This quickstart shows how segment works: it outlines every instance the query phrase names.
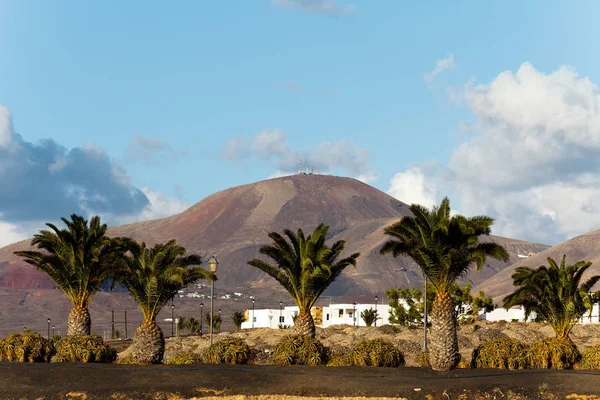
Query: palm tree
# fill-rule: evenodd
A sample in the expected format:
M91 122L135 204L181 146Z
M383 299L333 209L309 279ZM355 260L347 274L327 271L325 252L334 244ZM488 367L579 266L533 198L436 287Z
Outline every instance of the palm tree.
M185 325L188 331L191 335L193 335L199 332L201 328L201 322L196 319L192 317L186 318Z
M542 265L536 269L528 267L518 267L512 275L514 284L517 288L514 292L503 299L504 307L508 308L519 305L524 306L527 316L533 312L540 318L548 322L554 330L557 338L562 339L569 339L569 335L576 322L587 312L590 302L590 290L600 279L600 275L593 276L583 283L581 281L583 275L591 265L591 262L580 261L567 267L565 254L559 266L551 257L547 257L548 267Z
M325 242L329 227L321 223L310 236L305 237L302 229L298 229L297 234L287 229L283 232L290 242L277 232L272 232L268 235L273 241L273 245L265 245L260 248L260 253L267 256L273 260L275 265L259 259L252 259L247 263L261 270L277 280L289 292L299 309L299 313L294 323L296 333L308 335L315 338L315 326L311 311L312 307L320 296L339 276L344 269L350 265L355 266L360 253L355 253L348 257L338 260L338 258L344 249L345 242L341 240L328 247Z
M236 332L239 332L241 328L242 323L246 321L246 318L243 312L239 311L237 311L232 314L232 321L233 321L236 328Z
M175 326L176 334L181 335L184 328L187 324L187 318L183 316L178 316L175 321Z
M371 308L370 309L366 309L362 311L361 316L367 327L371 327L373 324L378 318L378 312Z
M452 216L448 198L444 198L439 207L427 208L413 203L409 208L413 215L404 217L398 222L385 228L384 233L392 237L381 249L381 254L391 253L395 257L402 255L408 256L421 268L436 290L431 313L432 320L430 341L430 364L434 370L446 371L455 367L460 359L456 327L455 307L450 291L451 285L459 278L466 275L474 263L478 270L484 265L487 257L507 261L509 255L505 248L492 242L479 243L480 235L489 235L493 219L486 216L478 216L469 218L459 215Z
M219 314L215 314L212 316L212 320L213 332L218 333L220 332L220 326L222 322L222 318ZM211 323L211 316L208 312L204 315L204 319L207 325L208 325L208 329L210 329Z
M26 262L49 275L73 304L68 319L68 335L80 336L90 334L91 328L91 319L88 308L90 301L116 269L119 264L115 262L118 252L117 242L106 236L107 224L101 224L99 216L94 216L89 222L81 216L72 213L70 221L61 217L67 229L60 229L50 223L45 224L52 230L42 230L35 235L31 243L41 251L16 251L16 255L24 257Z
M186 255L185 248L177 245L175 239L163 244L157 244L151 248L147 248L145 243L139 244L135 240L128 239L127 246L129 253L124 259L126 265L124 273L116 278L126 286L143 314L143 321L134 334L131 353L132 358L139 363L160 363L163 357L165 344L163 332L157 324L155 319L163 307L183 288L201 279L217 279L213 274L199 267L189 267L202 264L200 256L194 255Z

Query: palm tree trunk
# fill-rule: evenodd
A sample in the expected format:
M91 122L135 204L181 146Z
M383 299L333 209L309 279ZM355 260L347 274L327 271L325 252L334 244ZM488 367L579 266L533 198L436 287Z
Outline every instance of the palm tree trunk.
M312 338L315 338L316 332L315 327L314 320L310 312L301 311L297 317L294 323L294 329L296 334L304 335L308 335Z
M91 329L91 318L88 309L85 307L77 306L73 306L70 312L68 319L68 328L67 335L72 336L81 336L90 335Z
M458 343L454 305L451 296L448 292L438 292L432 305L432 323L429 352L430 356L430 363L433 370L440 371L448 371L456 367L460 359L460 354L458 350Z
M137 363L148 364L154 364L161 363L163 359L165 347L165 339L162 331L155 321L154 319L143 321L141 325L135 331L133 339L131 356Z

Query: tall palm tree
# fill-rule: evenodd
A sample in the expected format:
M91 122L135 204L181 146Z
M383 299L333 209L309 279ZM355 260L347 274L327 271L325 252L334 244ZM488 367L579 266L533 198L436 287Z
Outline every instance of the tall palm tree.
M413 203L409 208L413 215L404 217L398 222L385 228L384 232L392 238L383 245L381 255L390 253L395 257L402 255L410 257L423 271L436 290L431 313L432 320L430 342L430 363L434 370L446 371L455 367L460 359L456 327L455 307L450 291L451 285L459 278L467 274L474 264L479 270L485 263L487 257L507 261L509 255L505 248L492 242L479 243L480 235L489 235L493 219L486 216L478 216L469 218L459 215L452 216L448 198L444 198L439 206L435 206L430 209Z
M350 265L355 266L360 253L353 254L348 257L338 260L339 255L344 251L345 242L341 240L328 247L325 242L329 228L326 224L321 224L306 238L301 228L295 233L287 229L283 232L288 240L276 232L272 232L268 235L273 241L273 245L265 245L260 248L260 253L267 256L273 260L275 265L259 259L252 259L247 263L261 270L277 280L289 292L299 309L299 313L294 324L297 333L315 337L315 326L311 311L312 307L320 296L339 276L344 269Z
M527 315L533 312L540 318L548 322L554 330L557 338L562 339L568 339L571 331L579 319L584 316L590 305L590 290L600 279L600 275L593 276L583 283L581 281L583 275L591 265L591 262L580 261L567 267L565 254L559 266L551 257L547 257L548 267L542 265L536 269L528 267L518 267L512 276L516 290L503 299L504 307L508 308L518 305L524 306Z
M183 288L201 279L217 279L213 274L199 267L189 267L202 264L200 256L194 255L187 255L184 247L177 245L175 239L163 244L157 244L151 248L147 248L145 243L140 244L133 240L127 239L127 246L129 253L124 259L125 266L124 271L117 279L124 284L138 305L143 315L143 321L135 332L132 345L131 355L134 360L140 363L159 363L163 360L165 342L163 332L156 322L156 317L164 306Z
M118 266L115 260L118 256L118 243L106 236L107 224L101 224L98 216L93 217L89 222L81 216L73 214L70 221L62 217L66 229L60 229L50 223L45 224L52 230L42 230L33 237L32 244L42 251L18 251L14 254L25 258L25 261L48 274L71 301L73 306L68 318L68 335L89 335L91 328L91 319L88 308L90 301L100 288L115 271Z

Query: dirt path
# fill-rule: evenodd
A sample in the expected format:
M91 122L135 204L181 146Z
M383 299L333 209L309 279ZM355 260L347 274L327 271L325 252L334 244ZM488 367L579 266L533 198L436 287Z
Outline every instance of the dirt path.
M398 369L353 367L343 368L319 367L238 366L218 365L168 366L134 366L75 364L13 364L1 363L0 368L0 399L8 399L144 399L175 399L219 395L268 395L348 397L352 396L377 397L397 397L413 399L431 398L435 399L538 398L559 399L571 394L586 395L600 395L600 371L563 371L541 370L510 371L500 370L457 370L450 373L437 373L427 369L415 368L402 368Z

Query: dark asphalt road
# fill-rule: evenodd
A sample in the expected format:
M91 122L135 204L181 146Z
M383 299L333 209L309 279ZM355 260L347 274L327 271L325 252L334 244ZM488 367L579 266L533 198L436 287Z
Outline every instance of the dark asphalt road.
M514 371L477 369L440 373L420 368L383 368L355 367L335 368L331 367L195 365L187 366L131 366L88 364L42 364L0 363L0 399L35 399L40 397L65 399L68 392L85 392L90 400L108 398L115 393L122 393L136 399L152 398L152 393L160 392L179 393L184 396L197 396L201 393L209 394L213 391L227 395L242 394L246 395L279 394L310 396L394 396L420 399L430 394L437 398L455 398L466 390L470 393L482 391L501 393L503 397L509 390L526 395L530 398L539 398L540 388L560 398L572 393L592 395L600 395L600 371L569 371L535 370Z

